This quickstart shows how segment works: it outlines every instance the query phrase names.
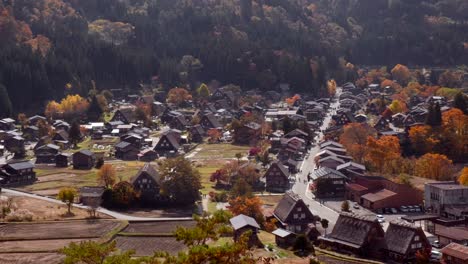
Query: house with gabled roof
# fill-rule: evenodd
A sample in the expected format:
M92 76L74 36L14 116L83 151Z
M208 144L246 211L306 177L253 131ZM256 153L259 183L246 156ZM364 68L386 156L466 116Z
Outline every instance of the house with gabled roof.
M176 115L169 123L169 127L173 129L177 129L183 131L185 131L187 127L188 125L189 127L189 123L187 120L184 115Z
M241 214L230 219L230 222L233 228L234 232L234 242L238 242L242 235L246 233L246 232L250 232L248 242L247 242L249 247L255 247L253 246L261 247L263 246L259 239L257 235L260 229L260 226L254 218Z
M205 130L200 126L202 125L197 125L193 126L189 129L190 139L192 142L199 143L203 142L203 138L205 137Z
M139 152L139 149L135 147L132 143L125 141L121 141L114 146L115 150L115 158L123 160L137 160Z
M124 123L125 124L135 123L137 121L134 109L132 108L122 108L120 109L119 109L115 112L113 118L112 116L111 122L120 121Z
M143 201L151 202L159 199L160 197L161 179L159 174L157 170L150 163L146 163L137 173L136 175L131 178L130 182L133 186L135 190L139 192L141 196L140 196Z
M0 120L0 130L9 131L14 130L15 128L15 120L10 118L4 118Z
M28 161L22 161L20 162L9 163L0 167L0 185L12 186L16 186L21 185L30 184L37 180L34 170L35 165Z
M262 126L259 124L255 122L251 122L246 124L245 124L241 127L236 129L235 132L234 137L234 141L238 144L245 144L254 145L260 138L262 131Z
M367 257L375 257L382 258L385 253L385 232L380 224L374 216L364 216L347 213L340 213L337 221L331 233L325 237L319 237L319 241L323 244L332 248L333 251L357 254L357 255Z
M214 115L210 113L203 116L200 121L200 124L206 131L210 129L221 129L222 127L221 123L218 120Z
M296 194L291 191L287 191L277 205L272 215L278 220L279 227L290 232L297 234L303 234L307 233L309 228L309 224L315 224L315 217L301 198Z
M155 150L157 152L159 156L164 156L169 157L177 155L179 151L180 147L179 141L174 134L170 133L163 133L163 134L154 148L154 152Z
M340 165L344 164L345 162L345 161L335 156L327 156L327 157L320 159L319 159L317 163L318 167L325 167L333 169L335 169Z
M319 144L321 150L322 149L327 147L330 146L337 148L343 148L345 147L341 144L335 141L326 141L324 142Z
M336 126L343 126L349 123L355 122L354 117L349 111L339 111L338 113L332 116L332 118L335 122Z
M310 186L311 191L315 194L316 197L320 198L341 197L345 197L345 186L348 179L345 175L340 172L330 168L326 167L321 167L313 172L311 176L312 178L312 182Z
M345 163L340 165L335 169L338 171L339 171L345 175L350 171L352 172L356 172L360 174L364 174L366 172L366 168L364 165L350 161L350 162Z
M416 259L416 253L419 251L430 251L431 247L430 243L421 227L417 227L413 224L400 221L391 221L388 228L385 233L386 254L388 259L400 263L413 263Z
M42 163L47 164L51 164L55 163L55 159L56 155L60 153L60 147L56 145L52 144L45 144L47 145L43 145L38 148L34 150L34 152L36 159L36 163L38 164Z
M96 157L94 153L92 151L88 150L81 150L79 151L74 153L72 157L73 163L73 168L76 169L88 169L88 170L94 167L96 161Z
M279 161L274 161L270 166L264 175L266 182L266 190L272 192L283 192L289 189L290 185L289 180L289 172L287 168Z
M390 129L389 128L389 123L384 117L380 116L373 127L378 131L382 131Z

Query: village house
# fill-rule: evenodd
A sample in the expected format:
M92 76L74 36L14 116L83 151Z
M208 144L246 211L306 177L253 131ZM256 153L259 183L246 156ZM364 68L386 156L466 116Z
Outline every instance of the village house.
M69 135L67 131L63 130L59 130L58 132L57 130L52 138L52 142L53 140L54 144L63 146L64 149L68 148L70 145L69 139Z
M150 162L154 161L158 158L158 154L154 150L150 148L151 149L145 149L139 152L138 156L138 160L141 161L146 162Z
M114 146L115 150L115 158L123 160L137 160L140 150L130 143L125 141L121 141Z
M278 221L279 226L278 227L297 234L306 234L310 228L308 224L315 224L315 218L307 206L301 198L296 194L288 190L283 197L277 205L273 213L273 215Z
M448 182L444 182L426 183L424 193L425 207L427 211L434 213L447 218L457 219L468 218L468 186L461 185L456 182Z
M154 151L160 156L172 157L177 155L179 151L180 147L179 140L173 133L169 133L165 133L164 132L158 142L154 148Z
M146 163L130 181L136 191L140 193L141 200L145 202L150 202L158 200L160 196L161 181L160 176L156 169L149 163Z
M332 248L333 251L355 254L361 256L382 258L385 254L384 250L385 246L385 232L375 217L371 216L363 216L346 213L340 213L337 221L331 233L324 237L319 237L319 241L323 244Z
M340 198L345 196L345 186L348 178L340 172L330 168L325 167L321 167L312 173L312 183L310 184L310 188L317 198L332 198L340 197Z
M183 131L185 131L187 127L188 125L189 127L189 123L186 118L182 115L178 115L173 118L172 119L169 123L169 127L173 129L177 129Z
M73 154L67 153L60 153L56 155L55 160L56 167L59 167L64 168L68 167L71 161L72 155Z
M318 160L317 165L318 168L325 167L330 168L336 170L339 165L345 164L345 161L335 156L328 156L324 158Z
M440 244L440 245L445 246L451 243L457 243L459 244L468 245L468 226L464 225L452 226L445 226L437 224L435 224L435 230L434 234L437 238Z
M411 224L401 221L391 221L388 228L385 233L385 238L387 257L390 260L400 263L411 263L415 261L416 257L416 253L419 251L426 251L431 249L430 243L421 227L416 227L415 225Z
M56 159L56 155L60 152L60 147L56 145L52 144L48 144L40 147L34 150L34 152L36 159L36 164L42 164L40 163L47 164L51 164L55 163Z
M279 228L275 230L271 233L275 236L275 242L278 247L287 249L295 243L297 236L294 232L291 232L287 230L280 228Z
M330 146L335 148L339 148L343 149L344 147L343 145L337 142L333 141L326 141L319 144L320 149L323 149Z
M349 123L351 123L355 122L354 117L350 112L341 110L340 112L339 110L335 116L334 114L332 118L335 123L336 126L343 126Z
M206 134L204 130L201 126L202 125L194 125L196 126L192 126L189 130L190 138L191 142L198 143L202 143L205 135Z
M113 122L120 121L125 124L135 123L137 120L135 114L135 112L133 108L122 108L117 110L116 110L110 122Z
M261 133L262 133L260 124L254 122L250 122L235 130L235 142L238 144L252 145L253 144L260 140Z
M290 185L289 180L289 172L287 168L279 161L274 161L270 166L266 172L265 171L264 177L266 181L266 190L272 192L283 192L289 189Z
M346 198L358 203L364 207L374 211L378 211L384 208L399 208L404 205L422 205L422 193L408 185L396 183L380 176L356 176L358 175L352 177L352 182L346 185Z
M28 118L28 124L30 125L37 126L39 121L41 120L42 121L47 122L47 118L39 115L35 115L33 116Z
M95 186L89 187L91 186L84 186L86 187L81 187L79 191L80 195L79 202L86 206L90 206L95 208L99 207L102 203L102 196L105 190L105 188L100 186Z
M16 152L21 149L25 149L24 148L25 139L19 135L9 134L5 140L4 139L4 144L6 149L11 152Z
M26 140L33 141L37 140L39 137L39 128L35 126L27 126L29 127L25 127L22 131L23 131L23 136Z
M95 155L92 151L88 150L80 150L82 151L75 152L72 157L73 163L73 168L76 169L84 169L88 170L93 168L95 165L96 159Z
M248 247L261 247L263 246L258 237L258 233L260 229L260 226L254 218L241 214L230 219L230 222L234 230L234 242L238 242L242 235L249 231L250 231L248 242Z
M205 131L212 129L221 129L222 127L222 126L215 116L212 114L207 114L201 117L200 124Z
M464 264L468 263L468 246L463 245L455 243L451 243L439 251L442 253L442 257L441 262L445 264Z
M345 163L338 166L337 166L336 170L342 173L346 176L350 178L355 175L364 175L366 171L366 167L364 165L350 161L350 162Z
M120 137L121 142L127 142L134 146L135 148L139 149L144 143L144 137L140 135L135 133L130 132Z
M21 161L23 162L18 162L6 164L0 167L0 181L1 185L12 186L17 186L21 185L30 184L37 180L36 175L34 171L34 164L28 161Z
M380 116L376 122L374 126L374 128L378 131L384 131L389 129L389 123L384 117Z
M4 118L0 120L0 130L9 131L14 130L15 128L15 120L10 118Z

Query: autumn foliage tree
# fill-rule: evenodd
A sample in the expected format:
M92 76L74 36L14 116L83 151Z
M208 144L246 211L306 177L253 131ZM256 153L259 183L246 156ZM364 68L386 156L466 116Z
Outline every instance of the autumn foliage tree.
M459 183L462 185L468 186L468 167L464 167L458 179Z
M406 66L399 64L397 64L391 71L391 73L394 79L398 81L400 85L405 86L408 82L410 80L411 74L409 70Z
M336 93L337 84L335 80L334 79L327 81L327 87L328 93L330 97L334 97Z
M51 101L46 105L45 113L46 117L54 119L55 118L64 118L68 120L81 116L86 112L89 106L89 102L84 98L79 95L69 95L62 99L60 103L58 103L55 101Z
M218 142L221 137L221 133L218 129L212 128L207 131L207 134L209 138L209 142L211 143L215 143Z
M398 138L394 136L383 136L378 139L372 137L368 137L366 147L367 147L367 151L365 159L372 168L379 172L385 172L391 170L391 165L394 160L398 159L401 155L400 147Z
M182 88L177 88L177 87L170 90L169 91L167 97L167 102L170 103L174 104L178 106L184 102L185 102L192 99L192 96L186 89Z
M237 197L229 200L229 204L228 208L230 212L234 215L244 214L253 218L260 224L263 224L264 220L262 209L263 204L261 200L257 195L253 197Z
M465 160L468 156L468 115L463 114L462 110L455 108L442 113L442 138L443 142L442 146L445 148L444 153L445 153L455 160Z
M115 184L116 180L116 172L114 168L111 164L105 164L99 169L98 174L98 179L99 183L107 188L109 188L113 186Z
M296 102L296 101L300 99L300 96L297 94L289 98L286 98L285 101L289 106L293 106Z
M452 161L445 156L446 155L428 153L419 158L416 162L415 167L415 174L420 177L438 180L449 180L452 173L453 172Z
M349 154L354 158L356 162L363 163L366 152L366 146L368 137L375 137L376 133L375 129L366 124L356 123L348 123L344 128L344 130L340 137L340 142L346 149Z
M420 125L422 126L414 126L410 128L409 132L409 136L411 143L412 148L414 152L418 155L421 155L432 151L434 147L439 141L435 138L433 137L432 133L432 129L430 126L424 125Z

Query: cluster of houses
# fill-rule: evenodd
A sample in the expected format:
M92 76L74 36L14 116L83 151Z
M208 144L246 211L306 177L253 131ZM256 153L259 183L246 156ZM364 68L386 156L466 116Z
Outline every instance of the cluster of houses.
M311 174L309 187L316 197L320 199L327 198L339 198L353 201L362 206L371 210L380 212L384 209L399 208L403 206L422 205L422 200L423 196L421 192L407 185L396 183L390 180L380 176L376 176L366 175L366 167L362 164L352 161L352 157L348 156L345 148L340 144L334 141L327 141L319 144L320 150L315 157L317 167Z

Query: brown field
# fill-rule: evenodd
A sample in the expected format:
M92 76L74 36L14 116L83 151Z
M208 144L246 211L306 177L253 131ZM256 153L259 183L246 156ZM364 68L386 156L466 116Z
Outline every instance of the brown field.
M78 243L85 240L81 239L53 239L51 240L28 240L12 241L8 241L0 242L0 253L29 252L47 252L56 251L64 247L73 242Z
M72 208L73 216L65 216L67 210L67 206L61 205L38 199L28 197L20 196L10 196L16 205L18 209L26 209L30 211L34 216L33 221L39 221L62 220L68 220L85 219L89 217L88 211L78 208ZM110 218L108 215L97 213L98 218Z
M193 209L192 205L187 207L169 208L156 209L148 208L133 208L128 210L118 211L120 212L127 215L131 216L142 217L152 217L150 218L157 217L191 217L193 214Z
M11 223L0 225L0 241L19 240L35 240L58 239L96 238L100 237L109 232L121 226L121 222L108 220L88 220L84 221L76 220L78 221L60 222L36 223Z
M176 254L181 251L186 250L185 244L179 242L173 237L141 237L143 236L133 237L119 236L115 239L118 248L124 251L129 250L136 250L136 256L149 256L153 255L155 251L165 251L171 254Z
M195 227L195 221L159 221L157 222L141 222L131 223L121 232L128 233L153 234L169 234L175 231L177 227Z
M0 254L0 263L5 264L56 264L63 263L64 256L60 254L56 253L13 253L11 254Z

